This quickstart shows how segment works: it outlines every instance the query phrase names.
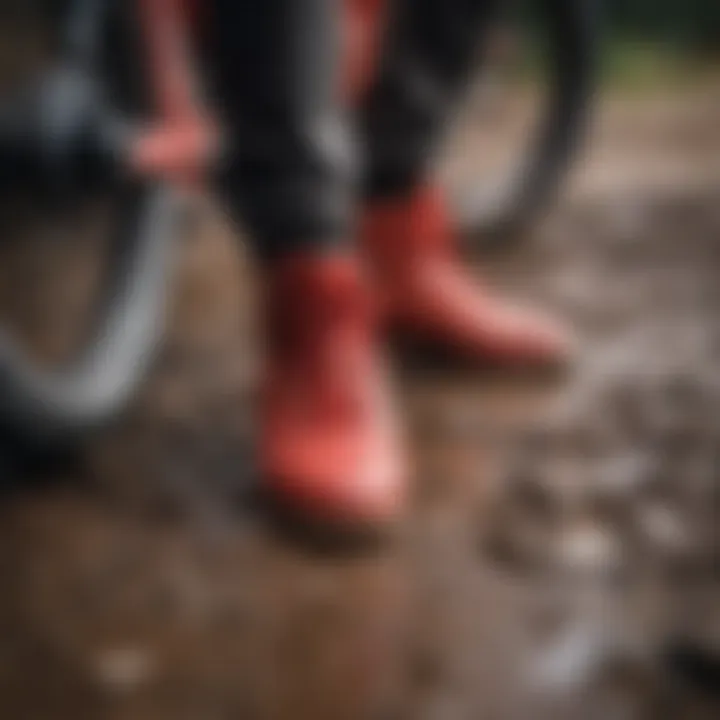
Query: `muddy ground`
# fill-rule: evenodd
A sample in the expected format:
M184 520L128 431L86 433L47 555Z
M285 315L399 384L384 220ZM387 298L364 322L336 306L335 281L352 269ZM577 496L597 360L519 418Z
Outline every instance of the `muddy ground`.
M517 379L418 376L397 368L417 462L414 501L395 538L382 549L362 555L323 554L279 533L254 507L251 409L253 393L252 269L216 214L205 215L183 244L167 339L150 380L126 419L88 444L78 462L31 479L8 468L0 513L0 717L15 720L343 720L348 719L475 720L715 718L720 711L712 684L689 681L663 653L668 641L679 635L720 651L720 597L717 517L720 480L720 96L717 88L602 101L588 149L559 205L516 252L480 262L497 287L552 307L574 323L581 339L576 366L569 376L553 383ZM469 142L470 121L459 130L447 162L450 180L461 186L482 163L482 141Z

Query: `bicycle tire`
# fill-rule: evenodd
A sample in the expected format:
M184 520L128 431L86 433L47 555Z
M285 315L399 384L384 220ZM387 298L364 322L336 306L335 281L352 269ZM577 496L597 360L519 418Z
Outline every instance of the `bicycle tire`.
M554 199L584 135L595 84L599 37L598 0L541 0L539 11L543 31L547 39L547 57L548 73L544 112L533 134L528 153L505 194L491 212L473 203L473 192L456 206L461 234L472 249L488 249L511 246L513 239L521 238L525 229Z
M62 448L78 442L88 432L103 426L124 409L145 375L161 336L179 202L172 189L160 183L134 181L118 192L116 205L120 222L111 233L104 281L90 333L86 335L83 345L61 366L49 367L33 361L19 344L0 332L0 429L17 447L30 447L34 452ZM134 84L125 82L122 93ZM115 57L110 62L116 69Z

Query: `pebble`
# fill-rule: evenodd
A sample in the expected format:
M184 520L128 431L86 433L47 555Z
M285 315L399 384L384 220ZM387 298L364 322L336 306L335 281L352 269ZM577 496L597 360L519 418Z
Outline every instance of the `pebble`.
M594 676L600 669L609 652L608 642L603 628L590 623L575 624L563 631L545 648L532 659L529 675L531 684L540 689L555 693L568 693L590 682Z
M96 658L95 665L96 674L99 680L107 689L117 693L131 693L150 680L154 670L154 663L153 659L147 650L137 647L119 647L105 650Z
M553 555L554 560L561 566L573 571L603 573L617 568L622 560L622 548L616 536L606 528L597 523L585 520L576 523L563 530L556 536Z
M651 458L644 450L627 452L613 456L598 462L592 474L593 478L591 493L596 499L620 502L630 502L648 488L653 485L658 476L652 465Z
M643 504L638 510L638 523L645 536L653 546L662 552L673 554L681 553L688 550L691 544L689 534L679 517L671 508L656 502Z

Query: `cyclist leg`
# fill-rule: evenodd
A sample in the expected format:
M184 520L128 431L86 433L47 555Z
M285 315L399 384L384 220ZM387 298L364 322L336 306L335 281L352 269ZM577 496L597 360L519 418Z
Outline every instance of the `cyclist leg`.
M339 37L337 29L339 17L334 0L214 0L211 28L212 68L222 111L230 136L230 145L222 175L222 189L234 212L239 212L250 232L252 244L262 258L269 258L293 250L307 250L347 243L354 184L352 150L347 121L337 100Z
M424 182L447 123L462 97L464 88L471 76L476 49L495 0L392 0L388 14L388 26L375 80L361 109L361 125L368 155L364 189L369 197L384 197L406 193L409 188Z
M222 193L249 231L252 243L262 261L262 304L267 342L266 369L261 405L259 451L261 471L272 496L312 520L365 525L394 519L403 501L403 466L390 399L374 337L370 298L355 249L348 239L355 196L350 128L341 108L341 79L338 75L340 6L336 0L216 0L211 36L219 94L230 135L229 150L221 178Z
M527 366L553 366L568 359L569 343L566 332L554 322L528 310L512 307L492 297L461 265L441 193L432 180L432 163L447 123L471 74L475 49L493 0L397 0L390 10L390 20L376 77L361 110L361 128L368 156L364 184L366 204L361 233L362 243L377 269L388 321L400 332L465 360Z

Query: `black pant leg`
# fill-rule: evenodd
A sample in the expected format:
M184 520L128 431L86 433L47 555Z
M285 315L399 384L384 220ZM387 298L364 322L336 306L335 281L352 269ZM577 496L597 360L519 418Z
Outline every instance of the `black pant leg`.
M443 138L443 131L471 75L476 50L489 16L497 0L394 0L377 78L361 110L361 131L366 160L363 188L368 197L386 197L405 194L423 180L439 143Z
M210 62L220 108L230 134L230 147L220 176L222 193L249 229L260 256L266 258L293 252L318 249L344 242L348 234L355 183L351 141L340 98L340 0L214 0L209 39L212 58Z

